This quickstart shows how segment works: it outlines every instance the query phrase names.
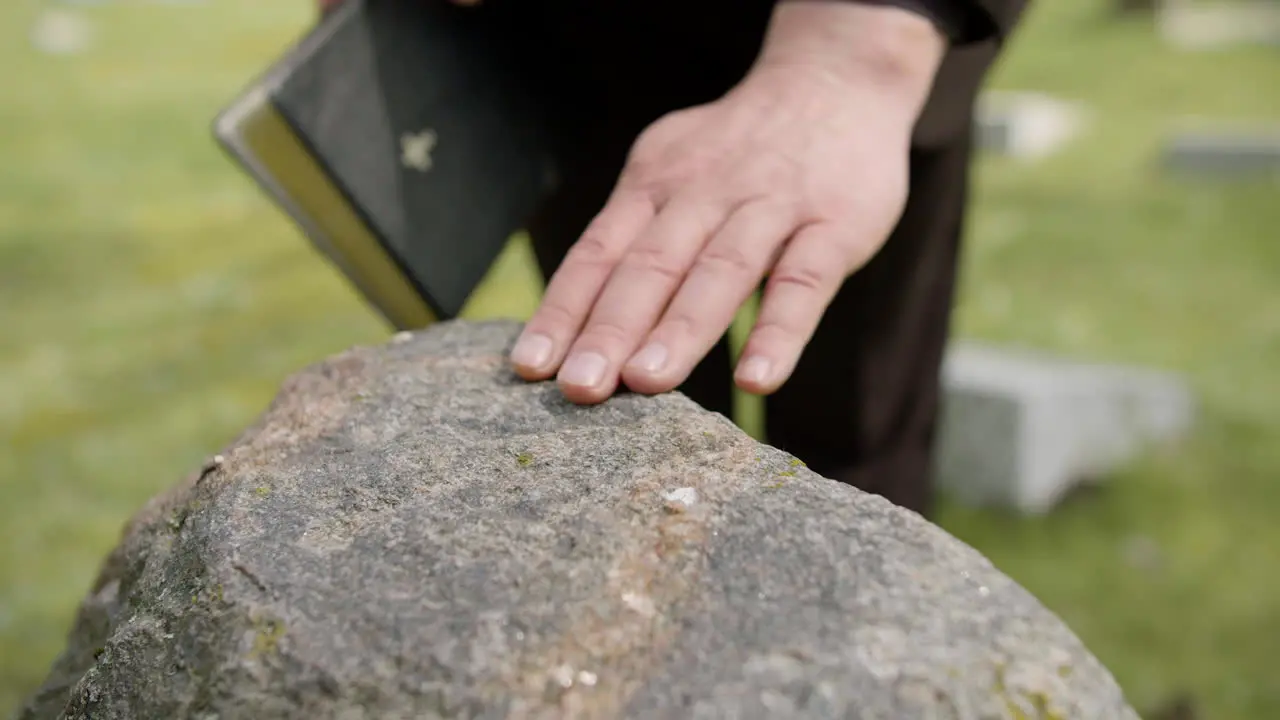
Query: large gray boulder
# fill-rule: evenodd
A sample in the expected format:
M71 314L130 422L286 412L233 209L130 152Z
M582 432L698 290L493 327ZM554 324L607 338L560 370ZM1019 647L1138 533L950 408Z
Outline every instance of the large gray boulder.
M683 396L622 396L595 408L572 407L549 385L522 384L504 366L517 324L457 322L377 347L352 350L293 376L261 420L198 473L138 513L104 567L46 684L29 702L20 718L148 719L599 718L976 718L1135 719L1111 675L1058 619L980 555L914 514L810 472L795 458L753 441L722 417L701 410Z

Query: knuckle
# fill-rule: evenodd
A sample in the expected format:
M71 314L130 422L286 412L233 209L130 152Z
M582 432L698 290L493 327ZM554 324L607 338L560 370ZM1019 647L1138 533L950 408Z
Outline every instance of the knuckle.
M595 319L588 323L579 339L581 345L589 347L613 347L620 344L628 344L633 332L618 322L611 319Z
M638 149L633 151L627 160L619 181L627 187L642 191L651 187L657 183L657 169L659 165L658 161L649 154Z
M800 265L785 265L777 268L772 275L769 282L776 287L793 287L812 292L823 292L831 285L836 274L827 269Z
M661 334L679 337L695 337L699 335L699 329L702 324L697 318L685 311L671 311L662 321L660 330Z
M698 166L699 152L680 142L687 133L690 124L698 115L697 108L689 108L671 112L648 126L638 135L628 151L622 175L622 183L635 188L656 188L672 178L682 176L690 166Z
M715 274L749 275L760 272L757 266L739 247L710 247L700 255L695 266L698 270Z
M530 319L528 324L532 328L577 327L581 320L581 313L572 309L561 302L551 297L546 297L538 308L535 317Z
M632 144L632 155L642 155L649 151L663 146L675 136L689 114L688 109L678 109L664 115L646 126L636 137Z
M677 282L684 278L684 270L677 258L674 257L670 251L660 247L645 245L641 245L632 249L623 259L620 265L623 269L657 276L669 282Z
M775 318L761 318L752 329L750 343L754 346L771 348L773 354L780 354L784 355L799 351L797 349L804 346L808 332L803 322L798 319L792 318L781 319Z
M572 247L566 258L568 262L579 265L596 266L612 264L616 253L604 239L603 233L595 229L591 229L582 236Z
M631 188L646 188L657 183L659 176L659 171L662 166L658 141L653 134L642 134L632 146L627 156L621 176L621 181ZM644 133L652 133L648 130Z

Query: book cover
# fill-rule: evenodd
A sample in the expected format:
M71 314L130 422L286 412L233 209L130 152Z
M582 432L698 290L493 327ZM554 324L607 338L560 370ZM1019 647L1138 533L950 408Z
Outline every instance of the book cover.
M396 329L412 329L457 316L511 236L518 232L555 183L555 159L544 109L540 107L529 38L512 3L495 2L460 8L444 0L345 0L220 114L214 123L216 139L296 223L313 244Z

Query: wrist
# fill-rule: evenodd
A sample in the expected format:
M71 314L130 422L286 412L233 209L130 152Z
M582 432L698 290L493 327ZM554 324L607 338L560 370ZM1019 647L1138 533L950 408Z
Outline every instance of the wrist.
M778 3L753 73L800 72L818 76L832 83L861 91L872 91L909 113L913 121L923 107L946 49L947 40L935 23L920 14L890 5L848 1L795 0Z

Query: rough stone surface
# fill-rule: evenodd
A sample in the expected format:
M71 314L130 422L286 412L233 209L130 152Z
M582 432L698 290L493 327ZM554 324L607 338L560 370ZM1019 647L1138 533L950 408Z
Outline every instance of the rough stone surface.
M518 329L516 323L447 324L382 347L353 350L295 375L258 423L223 451L219 459L138 513L101 572L50 678L20 717L113 719L356 718L989 718L1136 719L1111 676L1060 621L977 553L913 514L811 473L794 458L752 441L724 419L675 394L654 398L623 396L595 408L572 408L551 386L522 384L509 374L502 357Z

